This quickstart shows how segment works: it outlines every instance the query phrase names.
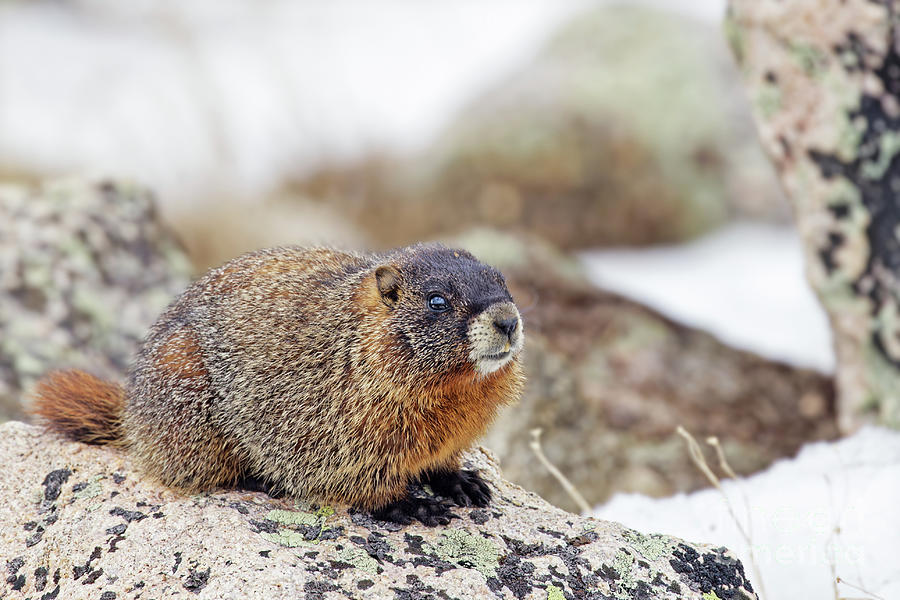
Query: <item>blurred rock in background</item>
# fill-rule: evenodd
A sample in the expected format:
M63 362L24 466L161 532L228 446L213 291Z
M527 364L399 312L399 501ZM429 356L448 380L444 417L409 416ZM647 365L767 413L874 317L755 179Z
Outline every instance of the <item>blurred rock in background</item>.
M765 146L777 166L797 216L797 225L804 240L808 275L829 315L835 339L841 428L846 434L869 422L900 429L900 37L896 2L880 3L852 0L825 7L821 1L731 0L727 27L754 104L754 111Z
M123 3L106 0L0 3L0 173L30 182L69 173L126 176L159 191L161 212L179 232L198 265L218 264L253 245L279 243L292 222L301 233L309 210L292 211L283 198L297 196L301 206L315 200L354 225L366 243L388 246L462 230L475 224L534 231L563 248L679 241L697 235L735 216L784 220L787 212L769 166L761 157L736 74L717 24L655 8L626 5L589 6L576 0L419 5L389 0L371 6L345 0L330 3L250 2ZM348 243L344 228L327 216L317 238L296 240ZM219 214L228 233L211 240Z
M526 387L522 402L503 411L484 443L499 455L507 477L564 509L577 510L575 504L529 450L530 430L541 426L543 451L594 505L607 500L612 493L634 491L658 497L708 486L708 482L691 461L674 427L681 425L700 438L718 436L734 469L743 475L759 471L780 457L791 456L806 442L838 436L833 380L812 370L797 368L728 347L704 332L680 325L639 304L590 285L576 263L538 239L481 229L452 240L502 270L524 318L527 341L525 353Z
M171 230L160 222L151 193L126 183L61 181L39 187L0 185L0 420L22 417L21 399L38 377L49 369L78 367L104 377L122 380L140 341L162 310L187 284L193 269Z
M595 8L564 26L526 68L495 85L453 119L426 152L404 158L374 157L353 167L322 169L291 187L341 209L385 247L457 231L476 224L534 232L563 248L671 242L689 239L735 217L787 220L788 212L773 171L760 150L737 73L720 32L707 24L647 7L621 5Z

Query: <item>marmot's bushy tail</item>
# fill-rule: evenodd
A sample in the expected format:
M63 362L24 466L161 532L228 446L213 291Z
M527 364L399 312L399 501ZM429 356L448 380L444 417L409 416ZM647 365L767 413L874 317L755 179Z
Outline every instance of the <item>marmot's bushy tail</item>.
M50 372L37 383L29 412L41 418L46 426L75 440L91 444L122 444L123 438L121 418L125 400L124 389L117 383L104 380L79 370Z

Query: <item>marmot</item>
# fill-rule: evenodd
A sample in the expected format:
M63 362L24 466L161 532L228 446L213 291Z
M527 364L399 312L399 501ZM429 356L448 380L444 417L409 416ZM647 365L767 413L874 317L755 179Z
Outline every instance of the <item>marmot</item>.
M411 496L408 486L419 481L459 505L486 505L491 495L486 483L474 472L461 470L460 453L485 431L500 407L517 399L524 381L518 359L523 343L523 324L501 273L465 252L436 245L416 245L380 254L360 254L323 248L284 247L251 252L207 273L175 300L152 327L138 354L125 388L79 371L52 372L37 384L31 410L52 429L84 442L115 445L126 449L144 472L167 485L191 492L222 486L250 487L324 503L342 503L374 512L376 517L408 524L414 517L428 525L449 523L449 507L440 500Z

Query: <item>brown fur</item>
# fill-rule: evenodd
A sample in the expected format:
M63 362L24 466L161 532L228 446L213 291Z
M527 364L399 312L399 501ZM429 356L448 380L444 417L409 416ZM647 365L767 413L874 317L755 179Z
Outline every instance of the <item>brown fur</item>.
M382 255L361 255L326 249L277 248L248 254L212 271L192 285L158 320L142 347L127 386L126 402L119 387L77 372L50 375L40 386L35 409L52 427L83 441L123 444L145 472L166 484L192 491L232 484L242 476L257 477L296 497L376 509L404 496L407 484L429 469L458 470L460 453L484 433L500 406L515 400L523 383L517 352L521 345L521 327L510 361L485 372L476 371L473 355L492 355L503 350L491 323L500 318L519 318L500 274L465 253L436 246L413 246ZM450 299L452 310L439 314L428 311L427 296L435 285Z
M70 370L52 372L43 377L38 383L34 391L30 412L41 419L51 429L76 440L91 444L121 444L123 436L120 417L125 401L125 393L120 385L100 379L82 371Z

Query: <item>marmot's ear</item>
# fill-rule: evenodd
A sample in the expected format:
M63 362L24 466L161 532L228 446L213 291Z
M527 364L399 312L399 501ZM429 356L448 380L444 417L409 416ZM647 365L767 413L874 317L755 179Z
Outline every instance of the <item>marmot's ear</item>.
M400 294L401 276L399 270L393 266L388 265L384 265L376 268L375 275L378 289L382 300L388 307L392 308L397 305L400 299Z

